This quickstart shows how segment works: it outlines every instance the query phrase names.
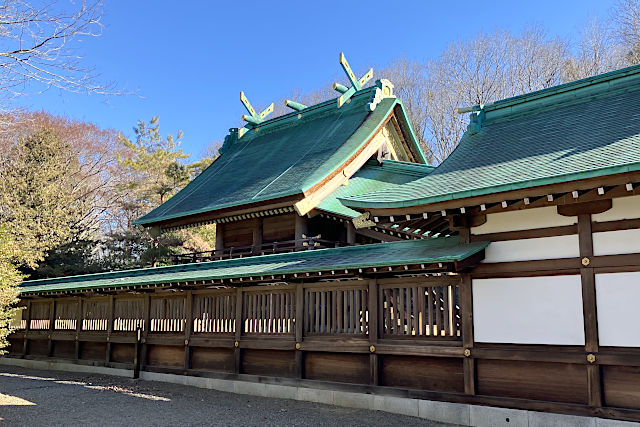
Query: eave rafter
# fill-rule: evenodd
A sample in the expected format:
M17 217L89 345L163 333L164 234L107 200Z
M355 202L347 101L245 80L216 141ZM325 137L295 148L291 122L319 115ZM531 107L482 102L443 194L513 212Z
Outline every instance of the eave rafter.
M370 210L353 221L357 225L401 228L434 228L433 224L446 221L452 229L456 228L455 220L462 217L471 218L479 218L478 221L487 214L551 206L562 206L636 195L640 195L640 176L635 176L633 180L623 183L605 183L592 185L587 187L576 183L574 190L565 185L555 190L550 188L545 194L541 194L534 188L530 189L530 195L525 191L520 192L520 197L516 198L505 196L503 200L495 201L500 198L497 194L490 195L493 200L482 203L477 202L466 204L464 199L459 200L456 207L447 207L435 210L433 206L426 206L423 212L417 213L404 213L390 214L390 212L399 212L403 209ZM480 225L480 223L475 223L470 226ZM417 208L411 208L412 212Z

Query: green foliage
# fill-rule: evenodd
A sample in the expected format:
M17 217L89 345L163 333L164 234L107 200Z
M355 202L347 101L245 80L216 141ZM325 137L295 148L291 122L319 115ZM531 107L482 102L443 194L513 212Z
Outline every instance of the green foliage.
M6 352L2 349L8 346L7 337L10 332L11 321L18 315L19 309L15 308L15 305L18 301L18 294L17 287L22 279L22 275L18 271L14 264L24 259L26 255L19 247L14 239L14 237L5 226L0 226L0 355Z
M81 196L82 190L76 178L79 169L78 158L73 153L69 144L48 129L42 129L26 137L21 137L11 149L6 161L0 165L0 223L5 225L13 237L13 241L19 242L21 249L21 256L14 261L19 265L33 268L42 260L48 251L66 242L79 225L88 209L86 202Z
M131 178L126 187L133 191L133 197L140 203L146 205L147 209L157 206L163 202L188 182L189 176L187 167L180 164L179 160L190 157L179 148L182 132L178 132L177 136L169 135L165 138L161 136L159 128L159 116L152 118L148 125L140 119L134 130L136 137L134 142L120 134L118 138L121 144L131 153L127 156L117 156L121 165L129 169Z

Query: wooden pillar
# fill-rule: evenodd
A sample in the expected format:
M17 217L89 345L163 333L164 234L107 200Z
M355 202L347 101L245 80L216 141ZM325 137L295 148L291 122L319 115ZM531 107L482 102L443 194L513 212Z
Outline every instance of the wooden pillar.
M55 300L51 301L50 309L50 313L49 318L50 322L49 326L48 343L48 355L50 358L53 354L53 349L54 343L52 338L52 334L54 330L55 324Z
M299 240L303 238L302 235L308 235L307 218L306 216L302 216L295 214L295 240Z
M380 381L379 376L379 364L378 356L375 352L375 347L377 344L379 333L378 327L380 316L378 302L378 288L376 279L369 280L368 297L368 330L370 349L370 378L369 380L371 385L379 385Z
M254 248L254 252L258 253L262 250L263 236L263 221L262 217L255 218L255 223L253 229L253 239L252 244Z
M151 327L150 322L150 314L151 296L147 294L144 298L143 311L143 319L141 344L140 366L143 371L147 361L148 351L147 338Z
M346 240L348 244L355 244L356 242L356 230L354 224L350 221L349 221L345 223L346 233Z
M578 228L580 257L582 258L581 269L582 294L584 321L585 343L585 352L587 355L595 355L596 359L587 366L587 375L588 401L590 406L598 407L602 407L602 390L600 366L597 364L597 353L599 349L597 315L597 309L594 268L590 267L593 256L593 244L591 214L578 214Z
M304 354L302 349L297 347L301 347L303 339L303 331L304 301L304 291L303 284L301 283L296 286L295 313L295 335L296 345L295 370L296 378L304 378Z
M75 358L76 360L80 359L81 348L80 335L82 330L83 314L83 308L84 300L83 296L78 298L76 321L76 325L75 348Z
M465 357L463 361L464 381L465 394L473 395L476 394L475 367L475 361L473 357L474 336L473 333L473 315L472 280L470 274L462 274L462 282L460 286L460 313L462 324L462 334L463 348Z
M223 250L224 248L224 240L223 225L220 223L216 223L216 235L215 250Z
M243 325L242 318L242 301L243 297L242 288L238 288L236 296L235 331L235 341L234 362L235 373L238 374L241 372L241 350L239 346L240 341L242 334Z
M106 354L105 359L108 364L111 360L111 350L112 346L111 341L111 336L113 329L114 300L114 295L110 295L108 300L107 321L107 343Z
M192 291L187 291L185 297L185 340L184 369L188 371L191 367L191 350L190 341L192 332L193 318L192 308L193 306L193 296Z
M23 350L22 352L25 356L28 352L28 337L30 329L31 311L31 300L27 300L26 313L26 320L24 337L23 346Z

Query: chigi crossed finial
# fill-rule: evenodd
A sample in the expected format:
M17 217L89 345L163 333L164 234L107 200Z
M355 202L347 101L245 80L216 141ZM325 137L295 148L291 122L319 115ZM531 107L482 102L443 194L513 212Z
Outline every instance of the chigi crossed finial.
M373 67L364 75L358 80L347 62L345 55L341 52L339 61L348 78L352 85L350 89L338 83L333 83L333 88L342 94L337 101L338 109L346 102L370 80L373 76Z
M247 125L240 129L238 133L238 138L240 138L250 129L261 124L264 120L274 109L274 104L272 103L268 107L258 114L253 107L242 90L240 93L240 99L242 103L250 115L242 115L242 120L246 121Z

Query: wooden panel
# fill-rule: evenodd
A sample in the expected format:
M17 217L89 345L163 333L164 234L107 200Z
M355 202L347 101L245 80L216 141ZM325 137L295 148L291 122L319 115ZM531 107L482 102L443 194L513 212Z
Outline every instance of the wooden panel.
M438 358L403 356L382 356L381 361L381 385L397 387L448 392L464 392L463 361L458 358Z
M394 286L386 285L381 287L381 298L380 302L382 314L381 334L385 337L397 337L406 336L442 339L447 338L457 340L461 338L459 287L454 285L442 286Z
M369 354L344 354L316 352L310 352L305 354L305 378L317 380L364 384L369 383Z
M244 323L242 332L246 334L284 334L291 335L295 334L295 290L291 289L286 289L282 290L243 292L242 312L242 316Z
M76 330L78 311L78 301L74 299L70 300L64 300L56 301L55 308L55 316L54 329L59 330Z
M5 350L8 350L9 354L15 355L16 354L21 354L23 350L23 343L24 343L23 339L9 338L8 337L9 347Z
M312 288L304 289L304 330L306 335L315 334L340 334L363 335L368 334L368 289L361 287L357 288L350 287Z
M193 319L193 333L222 333L233 334L235 331L235 318L237 297L235 292L227 294L213 294L215 295L199 294L194 296L192 313Z
M135 331L138 327L143 328L144 308L144 298L124 299L116 298L114 306L114 318L113 331Z
M111 346L111 361L119 363L133 363L134 358L135 354L135 348L134 344L130 344L112 343Z
M100 342L82 342L80 346L80 359L89 360L105 360L106 350L107 346L106 343Z
M54 341L53 346L53 356L60 358L75 358L75 341Z
M268 243L276 241L286 241L295 239L295 213L265 217L263 219L263 243Z
M186 301L184 297L170 297L166 298L152 298L150 308L150 332L183 332L185 327L186 320L185 305Z
M626 408L640 409L640 367L608 366L602 366L602 377L604 393L604 401L607 406Z
M185 353L184 347L178 346L150 345L148 351L147 364L151 366L173 367L180 368L184 367Z
M234 373L234 350L232 349L193 347L191 349L191 368L197 370L207 370Z
M247 220L225 223L223 229L223 236L225 248L235 247L250 246L253 244L253 231L257 224L256 218Z
M264 350L246 349L242 351L242 367L241 372L247 374L282 377L295 377L295 351L269 350Z
M85 299L83 302L83 313L82 330L95 331L106 331L107 329L109 307L108 304L108 299L104 298L98 298L94 299Z
M51 303L48 301L44 302L34 302L31 304L30 323L30 329L35 330L46 330L50 328L50 317Z
M572 403L587 404L587 374L585 365L554 363L488 360L477 360L477 394L493 396L510 397Z
M29 340L28 347L28 354L31 355L44 356L48 356L49 345L47 340Z

